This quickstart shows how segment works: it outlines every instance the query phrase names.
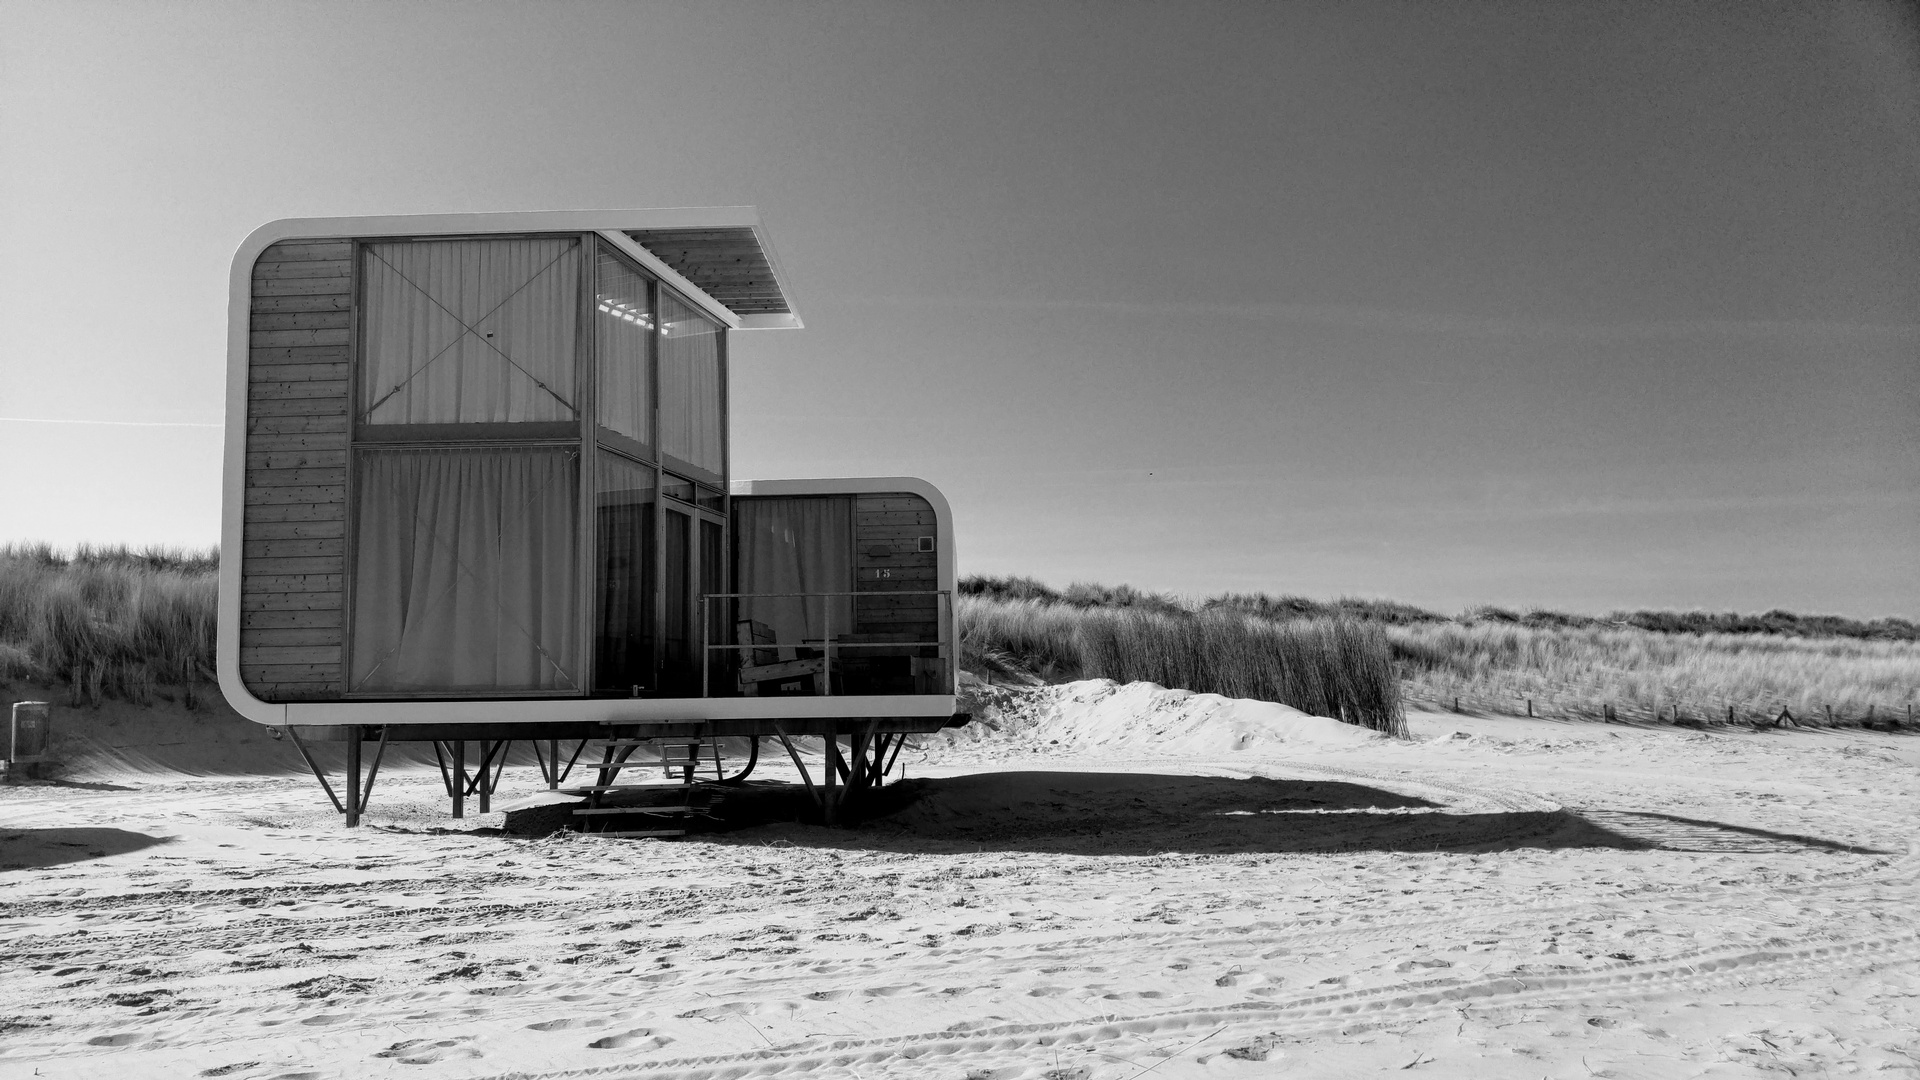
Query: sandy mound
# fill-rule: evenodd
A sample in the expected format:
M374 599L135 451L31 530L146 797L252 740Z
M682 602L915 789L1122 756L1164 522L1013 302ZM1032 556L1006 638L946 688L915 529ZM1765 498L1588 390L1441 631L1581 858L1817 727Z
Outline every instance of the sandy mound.
M965 689L962 708L974 714L974 723L923 739L928 748L993 750L1018 749L1194 757L1312 747L1332 749L1368 745L1383 739L1377 733L1273 703L1169 689L1150 683L1117 684L1109 680L1087 680L1056 686L1020 687L971 685ZM0 698L0 716L14 699L54 701L55 756L62 778L81 780L148 775L287 775L307 771L293 746L276 731L239 717L209 686L195 708L167 698L145 706L110 700L97 707L68 706L66 689L20 684ZM390 746L385 766L431 765L428 747ZM328 768L337 768L343 753L339 744L317 743L308 747ZM531 748L517 744L509 764L533 764ZM802 740L805 754L817 757L817 741ZM746 752L744 742L728 751L734 762Z
M953 746L1005 747L1009 743L1066 752L1091 752L1192 757L1313 747L1330 749L1368 745L1386 739L1383 735L1329 718L1313 716L1281 704L1173 689L1146 682L1121 684L1102 679L1039 687L974 686L967 689L964 707L973 711L974 723L939 735Z

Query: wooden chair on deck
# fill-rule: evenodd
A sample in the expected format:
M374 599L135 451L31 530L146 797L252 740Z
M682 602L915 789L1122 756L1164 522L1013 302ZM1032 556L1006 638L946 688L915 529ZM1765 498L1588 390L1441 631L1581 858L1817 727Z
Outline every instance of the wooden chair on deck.
M761 684L780 684L811 676L817 694L825 696L827 692L827 660L823 655L782 661L777 637L768 625L754 620L741 620L736 623L736 642L742 657L738 678L739 687L745 696L759 696Z

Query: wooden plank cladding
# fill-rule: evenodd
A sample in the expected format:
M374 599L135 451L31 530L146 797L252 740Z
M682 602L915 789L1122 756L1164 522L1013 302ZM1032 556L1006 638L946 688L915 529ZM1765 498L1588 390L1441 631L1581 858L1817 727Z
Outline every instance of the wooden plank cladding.
M324 346L347 346L350 342L350 331L346 328L325 328L321 329L250 331L250 346L285 347Z
M314 446L293 450L256 451L247 453L247 464L249 468L269 470L327 468L333 467L345 468L345 450L332 447Z
M242 679L256 696L271 703L339 699L344 685L345 516L353 294L352 241L302 239L275 244L262 253L252 269L245 508L242 550L240 661Z
M350 275L349 260L321 261L298 260L270 263L263 260L255 265L253 276L255 281L278 279L303 278L325 278L346 277Z
M912 632L930 642L936 641L941 607L940 598L930 593L939 588L936 517L932 506L921 496L905 493L881 493L855 497L853 532L856 592L866 594L856 598L856 633L867 634ZM921 550L923 536L929 539L928 550ZM918 591L925 595L899 595Z
M351 257L352 241L344 239L300 239L284 241L275 245L256 263L256 267L270 260L275 263L314 261L342 262Z
M344 329L348 328L351 312L343 309L329 309L317 311L255 311L250 318L250 331L333 328Z
M350 297L337 294L322 294L324 295L255 297L252 304L252 310L255 315L277 313L318 312L325 311L348 311L351 306Z

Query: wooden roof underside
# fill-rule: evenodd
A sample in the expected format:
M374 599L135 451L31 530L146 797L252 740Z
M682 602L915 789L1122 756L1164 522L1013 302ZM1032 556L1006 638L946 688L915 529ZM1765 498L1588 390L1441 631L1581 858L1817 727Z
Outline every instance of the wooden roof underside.
M716 228L670 228L628 231L627 235L682 276L737 315L791 314L791 306L776 278L768 258L753 228L743 226Z

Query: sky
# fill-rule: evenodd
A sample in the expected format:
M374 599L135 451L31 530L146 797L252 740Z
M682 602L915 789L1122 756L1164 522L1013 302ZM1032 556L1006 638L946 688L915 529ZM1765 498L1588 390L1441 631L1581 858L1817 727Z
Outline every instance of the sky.
M259 224L282 217L746 204L760 208L807 329L733 336L733 476L920 475L953 504L961 572L1120 583L1196 597L1226 591L1391 598L1449 612L1481 603L1597 612L1636 607L1920 616L1920 26L1907 6L1861 4L679 3L0 3L0 540L208 546L218 540L227 278L234 249Z

